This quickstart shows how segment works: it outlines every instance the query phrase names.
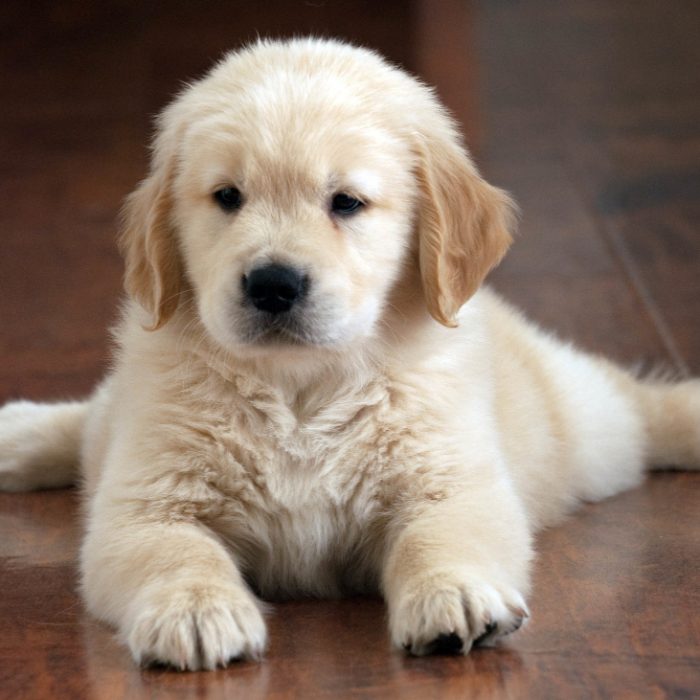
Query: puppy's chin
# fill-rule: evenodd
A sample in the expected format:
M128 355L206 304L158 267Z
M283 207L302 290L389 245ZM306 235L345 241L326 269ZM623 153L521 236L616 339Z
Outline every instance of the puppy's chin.
M242 356L255 356L281 354L281 355L300 354L333 346L330 344L321 342L313 337L303 333L289 331L283 328L262 329L257 333L253 333L238 339L233 350L235 354Z
M344 353L351 349L357 350L358 345L373 334L371 327L355 328L352 323L340 329L334 327L333 332L323 328L285 328L281 322L253 328L247 325L243 328L230 327L225 329L208 327L208 333L228 355L246 361L264 360L279 365L278 370L289 363L304 363L308 360L312 362Z
M329 308L303 309L277 315L240 308L233 310L222 309L223 313L208 314L200 306L200 316L209 335L226 351L236 356L245 357L281 355L316 353L325 350L332 352L341 351L349 346L355 347L358 341L373 335L377 320L379 304L373 302L364 305L362 309L344 313Z
M310 377L318 373L329 362L339 355L344 355L356 345L351 341L338 341L332 344L315 342L292 337L286 337L280 334L267 333L245 343L239 339L219 344L225 352L230 361L261 366L266 375L279 377L298 376Z

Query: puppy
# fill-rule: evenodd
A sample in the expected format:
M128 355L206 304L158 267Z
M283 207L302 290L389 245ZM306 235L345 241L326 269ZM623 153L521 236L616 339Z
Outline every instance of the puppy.
M118 347L113 371L89 401L59 404L10 403L0 413L0 488L16 490L84 484L87 524L81 560L83 594L90 612L115 626L139 663L160 662L182 669L213 669L241 657L258 658L267 644L259 597L338 596L348 591L380 592L387 601L392 644L418 655L440 650L467 653L474 643L488 644L518 629L526 618L533 533L558 519L579 501L600 499L636 485L650 465L700 466L700 381L667 384L642 382L604 360L588 356L538 330L480 284L510 246L514 207L507 195L483 181L465 151L454 124L429 89L374 54L332 40L263 41L229 55L202 80L186 88L159 118L150 174L127 200L121 245L125 258L127 299L115 336Z

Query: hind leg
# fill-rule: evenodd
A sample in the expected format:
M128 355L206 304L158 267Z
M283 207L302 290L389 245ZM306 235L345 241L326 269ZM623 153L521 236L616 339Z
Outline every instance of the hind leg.
M77 480L79 469L79 454L83 427L89 402L38 403L27 401L15 401L0 408L0 491L25 491L44 488L57 488L69 486Z

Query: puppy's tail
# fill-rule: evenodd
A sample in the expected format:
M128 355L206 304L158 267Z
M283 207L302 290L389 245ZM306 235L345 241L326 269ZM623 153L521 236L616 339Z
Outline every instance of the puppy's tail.
M10 402L0 409L0 491L25 491L44 488L58 488L72 485L77 481L79 473L79 460L83 429L90 401L46 404L27 401Z
M690 469L700 469L700 379L693 379L674 383L644 381L637 384L638 395L640 398L649 439L649 463L655 467L676 467Z

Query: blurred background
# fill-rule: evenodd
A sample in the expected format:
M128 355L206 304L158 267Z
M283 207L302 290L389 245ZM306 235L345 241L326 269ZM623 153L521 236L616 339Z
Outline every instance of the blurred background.
M269 0L265 2L180 1L21 2L6 0L0 11L0 96L0 170L2 255L0 259L0 391L40 396L86 392L104 367L106 328L113 318L121 272L113 242L121 200L145 174L152 119L186 81L198 77L225 52L259 36L310 34L339 37L374 48L432 84L460 121L469 144L487 178L512 192L523 210L520 239L492 282L538 320L589 347L631 362L664 362L678 369L700 371L700 337L692 329L700 307L698 215L700 211L700 44L691 28L699 26L700 5L695 1L601 0L563 3L550 0L402 0Z
M186 81L198 77L225 52L259 36L324 35L370 46L435 86L460 123L478 165L492 183L510 190L522 208L520 237L491 282L537 321L592 351L647 368L661 364L680 373L700 373L700 5L696 0L473 0L331 0L197 1L64 0L60 2L3 0L0 17L0 397L56 398L86 394L108 365L109 330L121 291L121 263L114 243L121 200L146 173L152 119ZM314 697L354 688L354 698L401 691L401 697L462 697L508 693L510 697L599 697L692 696L700 686L697 617L699 588L697 520L698 479L679 474L658 476L636 491L582 513L570 523L541 537L533 624L506 649L464 659L406 660L387 651L381 603L290 604L272 622L271 665L215 676L219 686L184 680L167 681L184 695L203 697L223 689ZM124 692L104 697L154 697L153 676L139 674L108 632L85 616L74 592L78 527L74 494L0 495L0 688L18 688L10 697L99 697L102 677Z

